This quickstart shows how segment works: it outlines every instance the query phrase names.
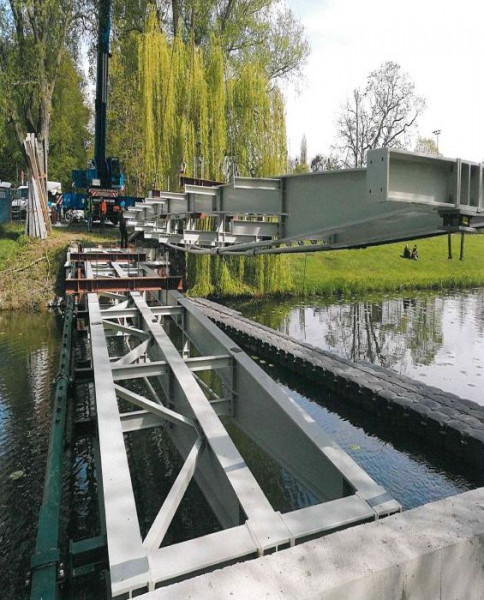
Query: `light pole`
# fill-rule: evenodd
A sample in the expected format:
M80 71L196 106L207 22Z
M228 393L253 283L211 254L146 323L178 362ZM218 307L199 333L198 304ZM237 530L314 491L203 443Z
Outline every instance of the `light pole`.
M437 154L439 151L439 137L441 133L441 130L439 129L435 130L434 129L433 133L436 137Z

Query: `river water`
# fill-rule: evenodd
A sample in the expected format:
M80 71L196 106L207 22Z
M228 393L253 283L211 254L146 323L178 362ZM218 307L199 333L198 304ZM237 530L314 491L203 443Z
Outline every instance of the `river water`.
M232 302L228 305L238 310L245 316L300 340L354 361L368 361L394 370L399 373L484 405L484 289L442 294L420 294L404 297L384 297L363 301L326 302L322 300L313 300L309 303L295 300L279 302L270 300Z
M262 301L230 303L247 316L315 345L355 360L369 360L481 403L480 387L484 358L483 333L484 329L483 290L446 295L420 295L409 298L382 298L356 302L311 303ZM52 384L57 368L62 322L52 314L29 315L0 313L0 587L3 599L28 597L25 584L31 554L34 547L38 513L40 507L50 424ZM326 391L263 361L258 361L292 397L309 412L337 442L407 509L475 487L479 482L459 464L452 464L429 451L411 437L350 408L338 406ZM164 480L176 476L177 461L171 457L160 436L155 431L142 433L136 444L127 436L130 464L135 461L142 476L134 476L133 482L143 529L148 528L166 492ZM181 518L184 529L200 535L217 527L194 494L186 499ZM88 480L90 469L80 448L74 484L87 499L81 501L85 508L96 502ZM79 513L76 528L81 531L90 520L88 507L86 514ZM300 494L289 491L297 508Z
M31 554L34 547L37 522L42 496L46 456L50 430L52 381L55 376L59 358L59 344L61 332L61 321L51 314L0 313L0 580L1 598L16 599L24 597L26 580Z

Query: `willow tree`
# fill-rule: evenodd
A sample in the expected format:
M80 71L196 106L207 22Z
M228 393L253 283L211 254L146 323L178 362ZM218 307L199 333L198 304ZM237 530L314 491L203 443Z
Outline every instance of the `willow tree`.
M145 181L151 186L174 190L180 165L185 164L187 175L222 181L227 155L238 163L240 175L261 177L280 174L286 170L286 144L283 97L266 72L263 64L254 60L246 63L231 63L225 53L223 36L214 30L201 45L192 31L185 39L182 35L166 36L157 10L151 8L143 33L137 37L138 85L138 99L134 98L133 109L138 111L141 136L138 157L142 157ZM188 277L191 287L201 294L281 292L289 286L279 259L262 257L252 261L234 258L203 258L198 255L188 258ZM214 230L216 220L200 219L196 228ZM131 165L125 164L126 171Z
M218 181L222 180L223 158L226 151L227 141L226 106L227 99L224 72L224 61L222 47L219 39L213 34L207 51L206 62L206 78L208 91L208 170L210 177Z
M231 150L237 161L240 175L257 177L281 174L286 168L286 141L284 111L284 106L282 96L278 88L271 87L263 70L256 62L244 65L237 77L230 80L229 89L228 118L229 122Z
M258 61L263 67L269 79L291 78L299 76L309 53L309 45L305 37L303 27L284 1L277 0L113 0L114 21L118 31L144 31L150 10L155 12L161 29L169 39L178 37L185 41L192 39L197 46L207 48L213 35L218 38L224 57L237 72L244 63Z
M109 125L107 129L107 146L111 155L118 157L121 162L125 176L125 184L127 193L138 196L142 196L151 183L146 177L143 153L143 139L141 113L139 107L138 37L135 33L131 32L113 44L110 68L108 115Z
M165 184L164 175L170 170L170 138L175 127L174 85L172 75L171 52L166 37L160 33L158 21L155 12L151 10L146 29L141 39L139 50L140 91L143 139L143 154L146 177L156 186Z

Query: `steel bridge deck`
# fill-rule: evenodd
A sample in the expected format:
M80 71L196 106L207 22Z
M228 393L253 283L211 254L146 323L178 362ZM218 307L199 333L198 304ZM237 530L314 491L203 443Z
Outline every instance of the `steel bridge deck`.
M146 291L141 285L141 290L108 290L87 294L88 326L92 357L92 369L84 369L83 376L94 381L111 590L112 597L128 596L238 560L254 557L290 546L316 535L397 512L401 507L378 485L293 401L226 335L176 290ZM125 445L124 434L162 426L182 458L183 465L146 535L142 536ZM224 424L227 419L254 442L317 500L315 504L284 513L273 508L259 482L254 476ZM192 479L196 481L223 530L164 547L163 539ZM108 250L109 261L102 255L90 254L81 269L94 277L121 264L126 273L141 271L149 279L152 273ZM114 335L126 350L113 356L109 341ZM210 370L216 380L208 385L202 376ZM176 345L169 333L174 326L178 334ZM83 256L74 257L77 268ZM137 381L135 392L131 381Z
M160 196L136 203L127 213L128 224L148 238L182 251L217 254L245 254L305 252L359 247L457 232L472 232L484 225L481 218L484 210L484 165L461 160L424 155L385 148L368 151L366 168L331 171L264 179L237 177L227 184L208 187L185 185L184 193L161 192ZM215 225L208 231L200 223L209 216Z
M79 292L77 302L86 304L85 323L90 344L91 364L76 370L81 382L92 381L95 395L100 479L99 483L102 536L70 543L76 553L84 553L106 540L111 598L133 597L166 584L240 560L254 558L335 530L401 511L400 505L362 470L316 423L310 416L281 390L234 342L176 290L127 290L120 286L117 291ZM147 533L143 536L134 491L124 436L155 427L170 439L183 462ZM244 458L237 438L228 433L235 429L243 434L270 459L269 473L287 474L312 500L284 513L270 503L262 481L256 478ZM195 481L222 529L196 538L164 546L166 534L191 482ZM131 258L110 250L97 255L95 251L73 257L73 263L93 278L109 269L116 271L115 263L130 275L138 270L150 279L150 268L131 262Z
M239 559L261 555L315 535L398 511L400 506L364 473L315 423L311 417L302 410L233 342L177 292L169 293L169 306L149 306L140 292L130 292L123 301L103 309L96 294L88 294L91 344L96 395L112 594L116 596L144 589L153 589L156 585ZM184 465L145 538L141 536L123 437L124 433L163 425L184 460ZM219 418L220 414L229 417L283 467L296 476L319 500L318 504L283 514L274 510ZM199 538L159 548L192 477L196 481L224 529ZM194 374L201 370L212 370L220 374L224 397L209 398ZM124 356L110 358L107 349L106 330L138 341ZM146 395L133 392L124 385L133 379L156 378L165 392L164 401L149 387ZM174 319L181 326L186 344L184 353L177 350L162 325L165 318ZM139 409L133 412L119 412L119 397ZM187 357L188 342L203 355Z

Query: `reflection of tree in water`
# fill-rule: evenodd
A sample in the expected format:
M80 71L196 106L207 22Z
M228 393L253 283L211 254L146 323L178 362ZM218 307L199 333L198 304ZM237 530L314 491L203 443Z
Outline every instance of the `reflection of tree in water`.
M241 312L243 316L265 325L286 334L289 334L290 312L298 308L293 301L262 300L258 299L256 300L244 300L240 301L236 300L227 301L226 305L233 309Z
M484 290L479 290L475 295L473 299L473 303L475 306L475 325L480 337L484 336Z
M417 299L406 299L384 300L378 303L360 302L344 305L334 305L328 308L326 342L336 353L356 361L366 360L387 367L392 367L403 360L408 349L414 363L427 364L432 361L436 353L442 344L442 303L435 297L426 298L422 297Z
M364 301L345 304L320 300L311 306L302 306L300 301L259 300L231 303L232 307L241 311L243 315L299 339L308 339L313 344L355 361L364 360L405 372L405 365L416 364L428 365L432 363L443 344L443 315L448 313L449 303L453 303L455 316L461 326L471 318L479 335L484 335L484 290L474 290L470 292L459 292L448 295L424 294L408 298L384 299L377 301Z
M458 318L459 325L462 329L469 318L471 318L476 331L482 336L484 332L484 290L480 289L469 293L461 292L457 295L453 296L445 301L452 301L456 306L456 311Z

